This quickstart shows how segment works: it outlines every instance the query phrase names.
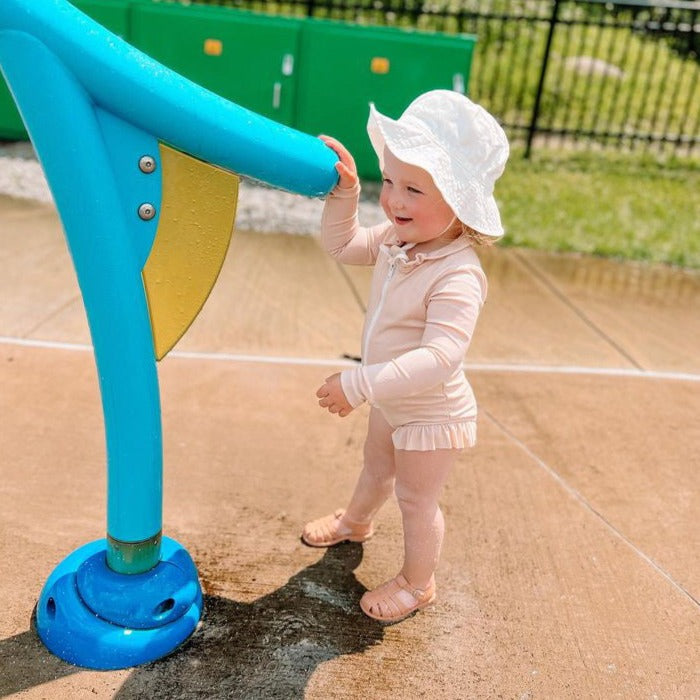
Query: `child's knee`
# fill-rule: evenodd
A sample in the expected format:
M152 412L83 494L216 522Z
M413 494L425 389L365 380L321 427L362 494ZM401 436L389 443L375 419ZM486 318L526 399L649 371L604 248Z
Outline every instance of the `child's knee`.
M434 515L439 508L438 502L430 493L426 493L424 490L411 488L410 486L397 480L394 490L400 508L403 513L419 513L428 516Z

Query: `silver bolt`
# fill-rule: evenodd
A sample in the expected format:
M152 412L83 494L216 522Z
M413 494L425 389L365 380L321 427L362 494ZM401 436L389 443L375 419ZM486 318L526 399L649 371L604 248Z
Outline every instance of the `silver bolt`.
M139 167L142 172L149 174L155 171L156 167L156 159L149 155L145 155L140 158L139 163Z
M148 202L141 204L138 210L138 213L141 219L147 221L153 219L156 213L156 209L154 205Z

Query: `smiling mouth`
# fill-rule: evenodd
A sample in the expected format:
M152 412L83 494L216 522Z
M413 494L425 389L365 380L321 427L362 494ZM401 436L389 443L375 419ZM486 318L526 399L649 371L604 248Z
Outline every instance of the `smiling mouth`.
M401 217L396 216L395 219L395 223L399 225L403 225L408 223L413 220L411 218Z

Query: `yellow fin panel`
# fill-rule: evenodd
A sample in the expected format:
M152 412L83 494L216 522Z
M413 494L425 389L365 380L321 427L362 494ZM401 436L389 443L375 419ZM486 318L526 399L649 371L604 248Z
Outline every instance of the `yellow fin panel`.
M153 246L142 272L149 308L156 359L161 360L180 339L199 312L210 293L220 272L231 239L236 210L239 178L230 172L215 167L161 144L160 149L161 160L162 198L159 222Z

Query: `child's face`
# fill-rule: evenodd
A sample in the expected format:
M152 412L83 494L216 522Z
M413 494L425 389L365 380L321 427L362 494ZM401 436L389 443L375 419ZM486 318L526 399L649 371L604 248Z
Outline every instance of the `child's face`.
M384 153L383 184L380 197L380 202L387 216L395 226L401 241L405 243L426 244L420 247L426 249L431 248L428 242L442 243L442 238L449 239L454 238L455 220L453 212L440 193L428 172L419 167L405 163L397 159L386 147Z

